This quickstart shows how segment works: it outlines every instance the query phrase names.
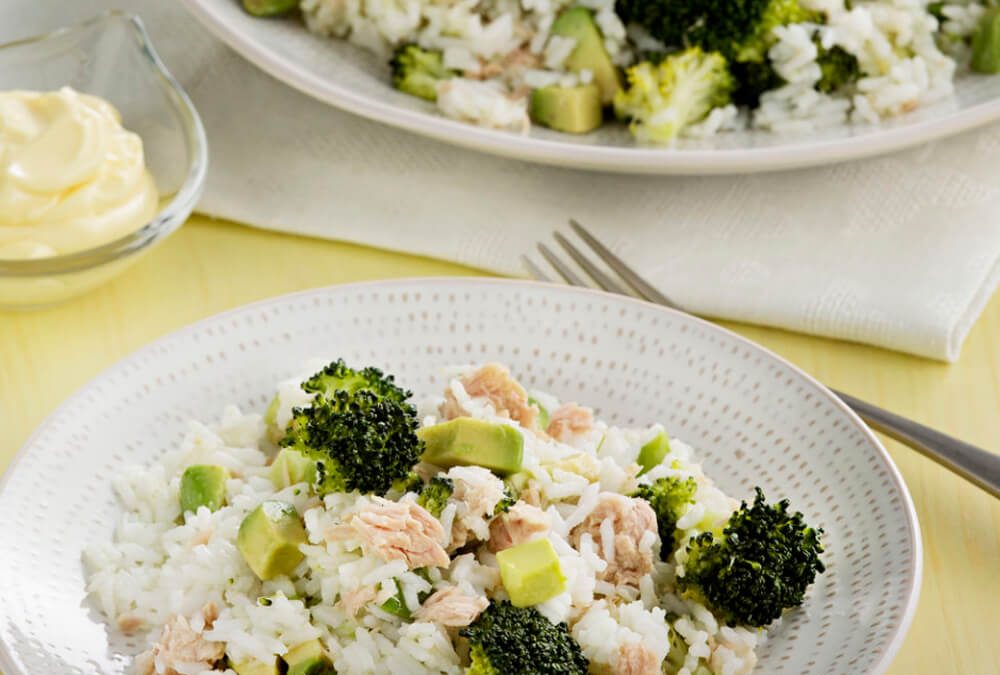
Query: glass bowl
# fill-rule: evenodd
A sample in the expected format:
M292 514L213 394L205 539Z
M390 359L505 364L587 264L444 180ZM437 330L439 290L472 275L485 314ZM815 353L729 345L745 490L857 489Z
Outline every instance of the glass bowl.
M0 90L24 89L47 91L67 86L106 99L121 112L124 127L142 137L147 165L159 190L160 209L157 215L141 229L101 246L61 256L27 260L0 260L0 309L41 307L79 295L111 279L186 221L203 190L207 167L207 143L202 123L190 99L168 71L154 49L140 19L121 11L109 11L82 23L47 34L0 45Z

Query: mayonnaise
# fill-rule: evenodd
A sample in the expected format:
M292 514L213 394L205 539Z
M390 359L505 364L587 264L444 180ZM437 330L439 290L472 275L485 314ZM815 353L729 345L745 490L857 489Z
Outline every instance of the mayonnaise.
M56 92L0 91L0 260L42 258L80 251L108 243L149 223L158 210L158 195L152 177L146 167L141 138L122 127L119 112L105 100L64 88Z

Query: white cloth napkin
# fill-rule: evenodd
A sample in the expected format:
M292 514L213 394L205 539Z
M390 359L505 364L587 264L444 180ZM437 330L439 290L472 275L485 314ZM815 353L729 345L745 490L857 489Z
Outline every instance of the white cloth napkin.
M886 157L810 170L738 177L690 178L620 176L562 170L495 158L428 140L327 107L264 75L212 37L171 0L0 0L0 40L33 34L76 21L113 5L136 12L144 19L162 56L193 97L207 128L211 149L211 169L201 211L256 226L351 241L457 261L507 274L524 274L518 258L574 215L679 304L698 313L867 343L943 360L957 359L964 338L1000 279L1000 125Z

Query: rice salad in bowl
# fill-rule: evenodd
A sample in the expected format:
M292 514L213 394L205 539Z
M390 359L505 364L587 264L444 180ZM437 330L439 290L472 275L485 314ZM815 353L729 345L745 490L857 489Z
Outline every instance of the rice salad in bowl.
M397 89L432 102L444 116L482 126L525 133L533 123L566 133L585 134L614 119L627 123L635 139L642 144L670 144L683 137L705 138L729 131L754 129L781 134L806 134L845 124L875 124L953 95L955 76L982 77L1000 72L1000 9L993 0L711 0L242 0L245 9L258 17L298 11L311 33L350 41L389 63L386 75Z
M169 674L465 673L472 675L567 673L734 675L751 672L768 628L802 603L809 586L823 570L821 535L784 501L768 502L759 488L751 502L740 502L720 491L697 463L693 449L658 426L620 429L595 419L591 409L524 387L499 363L457 367L442 375L441 393L414 404L392 377L372 368L355 370L339 361L307 367L303 375L281 383L265 415L246 414L229 405L214 426L192 421L183 442L151 465L123 470L113 483L123 511L111 541L92 544L84 553L90 596L117 632L145 637L148 648L135 659L133 672Z

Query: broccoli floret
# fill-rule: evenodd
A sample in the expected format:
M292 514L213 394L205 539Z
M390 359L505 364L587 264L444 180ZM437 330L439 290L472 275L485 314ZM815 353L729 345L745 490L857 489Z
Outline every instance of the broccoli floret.
M650 485L642 485L631 496L642 498L648 502L656 515L658 531L661 541L660 555L662 560L666 561L676 546L677 521L683 515L686 505L694 501L697 484L693 478L664 477L657 480Z
M401 91L431 101L437 101L437 82L456 76L457 72L444 67L442 51L425 50L414 44L404 44L397 49L390 61L393 85Z
M338 391L353 393L364 390L386 399L400 403L404 403L411 397L412 393L397 386L392 375L386 374L374 367L368 367L361 370L355 370L347 366L342 359L338 359L302 383L302 390L311 393L322 393L328 398Z
M553 624L534 608L518 608L505 601L495 601L469 626L460 630L459 634L469 641L472 665L465 675L585 675L588 670L588 661L570 634L566 623Z
M465 671L465 675L501 675L501 671L492 665L487 654L481 645L476 644L471 647L469 652L470 660L470 667Z
M424 508L436 518L440 517L443 510L454 491L454 484L452 480L443 476L435 476L425 485L418 496L417 503Z
M670 55L657 66L649 62L643 62L627 69L628 88L618 92L614 100L615 113L621 118L631 120L630 129L637 139L644 142L665 143L672 141L684 127L702 120L712 109L729 104L734 84L725 59L721 54L704 52L697 46L684 51Z
M841 47L836 45L828 49L822 46L817 37L815 41L818 51L817 62L821 70L821 78L816 85L817 90L824 93L831 93L857 80L860 76L860 68L858 60L854 55L848 52Z
M294 448L316 462L316 478L313 486L317 494L355 490L383 494L391 489L404 489L413 483L412 467L419 459L423 447L416 435L417 421L416 409L407 402L412 393L397 386L393 377L375 368L353 369L338 359L302 383L302 390L316 395L309 406L293 409L293 417L280 442L281 446Z
M737 86L732 96L735 103L757 108L761 96L764 92L784 86L785 81L774 69L770 59L765 56L761 61L733 61L730 68ZM817 62L821 70L821 79L816 85L816 89L824 93L831 93L857 80L861 74L857 58L839 46L827 49L822 46L817 35L814 41L817 47Z
M732 97L736 103L756 106L763 92L781 86L784 82L769 64L767 53L776 40L773 31L778 26L807 21L820 23L823 15L803 8L797 0L717 0L706 2L687 0L618 0L617 7L622 20L638 22L654 37L668 45L688 47L696 46L710 52L719 52L729 63L735 82Z
M625 23L634 22L640 24L654 37L669 46L698 46L708 51L718 51L728 56L733 55L739 45L751 36L767 9L770 0L617 0L616 11Z
M505 483L504 488L504 495L496 505L493 514L494 516L498 516L509 511L509 510L518 500L517 495L509 484Z
M733 99L739 104L757 108L761 95L765 92L783 86L786 82L775 70L767 53L777 40L774 34L775 27L802 22L819 22L823 19L820 14L803 8L797 0L771 0L753 31L745 40L738 44L731 59L731 71L736 82L736 89L733 94Z
M759 20L754 25L752 30L747 37L736 45L734 56L734 61L751 62L761 62L766 58L768 50L775 43L776 39L773 32L776 27L795 23L820 21L822 17L818 14L802 7L797 0L770 0Z
M422 444L416 435L417 421L415 407L367 389L354 391L343 390L317 394L309 406L294 409L292 420L280 445L293 448L316 461L316 478L313 486L317 494L357 490L362 492L383 494L393 487L394 482L407 478L422 451Z
M783 610L800 605L807 587L826 569L819 556L823 549L820 539L823 530L809 527L799 512L789 513L787 499L772 505L766 503L762 490L756 487L756 496L751 507L745 501L732 516L721 533L705 532L690 541L687 548L688 558L684 565L685 575L678 578L678 587L683 594L704 603L725 621L759 627L764 626L780 616Z
M667 45L684 47L697 46L707 51L718 51L730 60L762 61L774 39L771 33L776 26L805 21L820 21L821 15L802 8L796 0L636 0L617 0L616 9L623 22L637 22L654 37Z
M783 86L786 82L774 69L769 59L759 62L732 62L731 69L736 85L733 95L733 101L739 105L746 105L754 108L758 106L761 95L765 92Z
M397 479L393 481L391 489L400 495L400 496L408 492L413 492L418 493L422 490L424 483L420 475L414 471L410 471L406 476Z

